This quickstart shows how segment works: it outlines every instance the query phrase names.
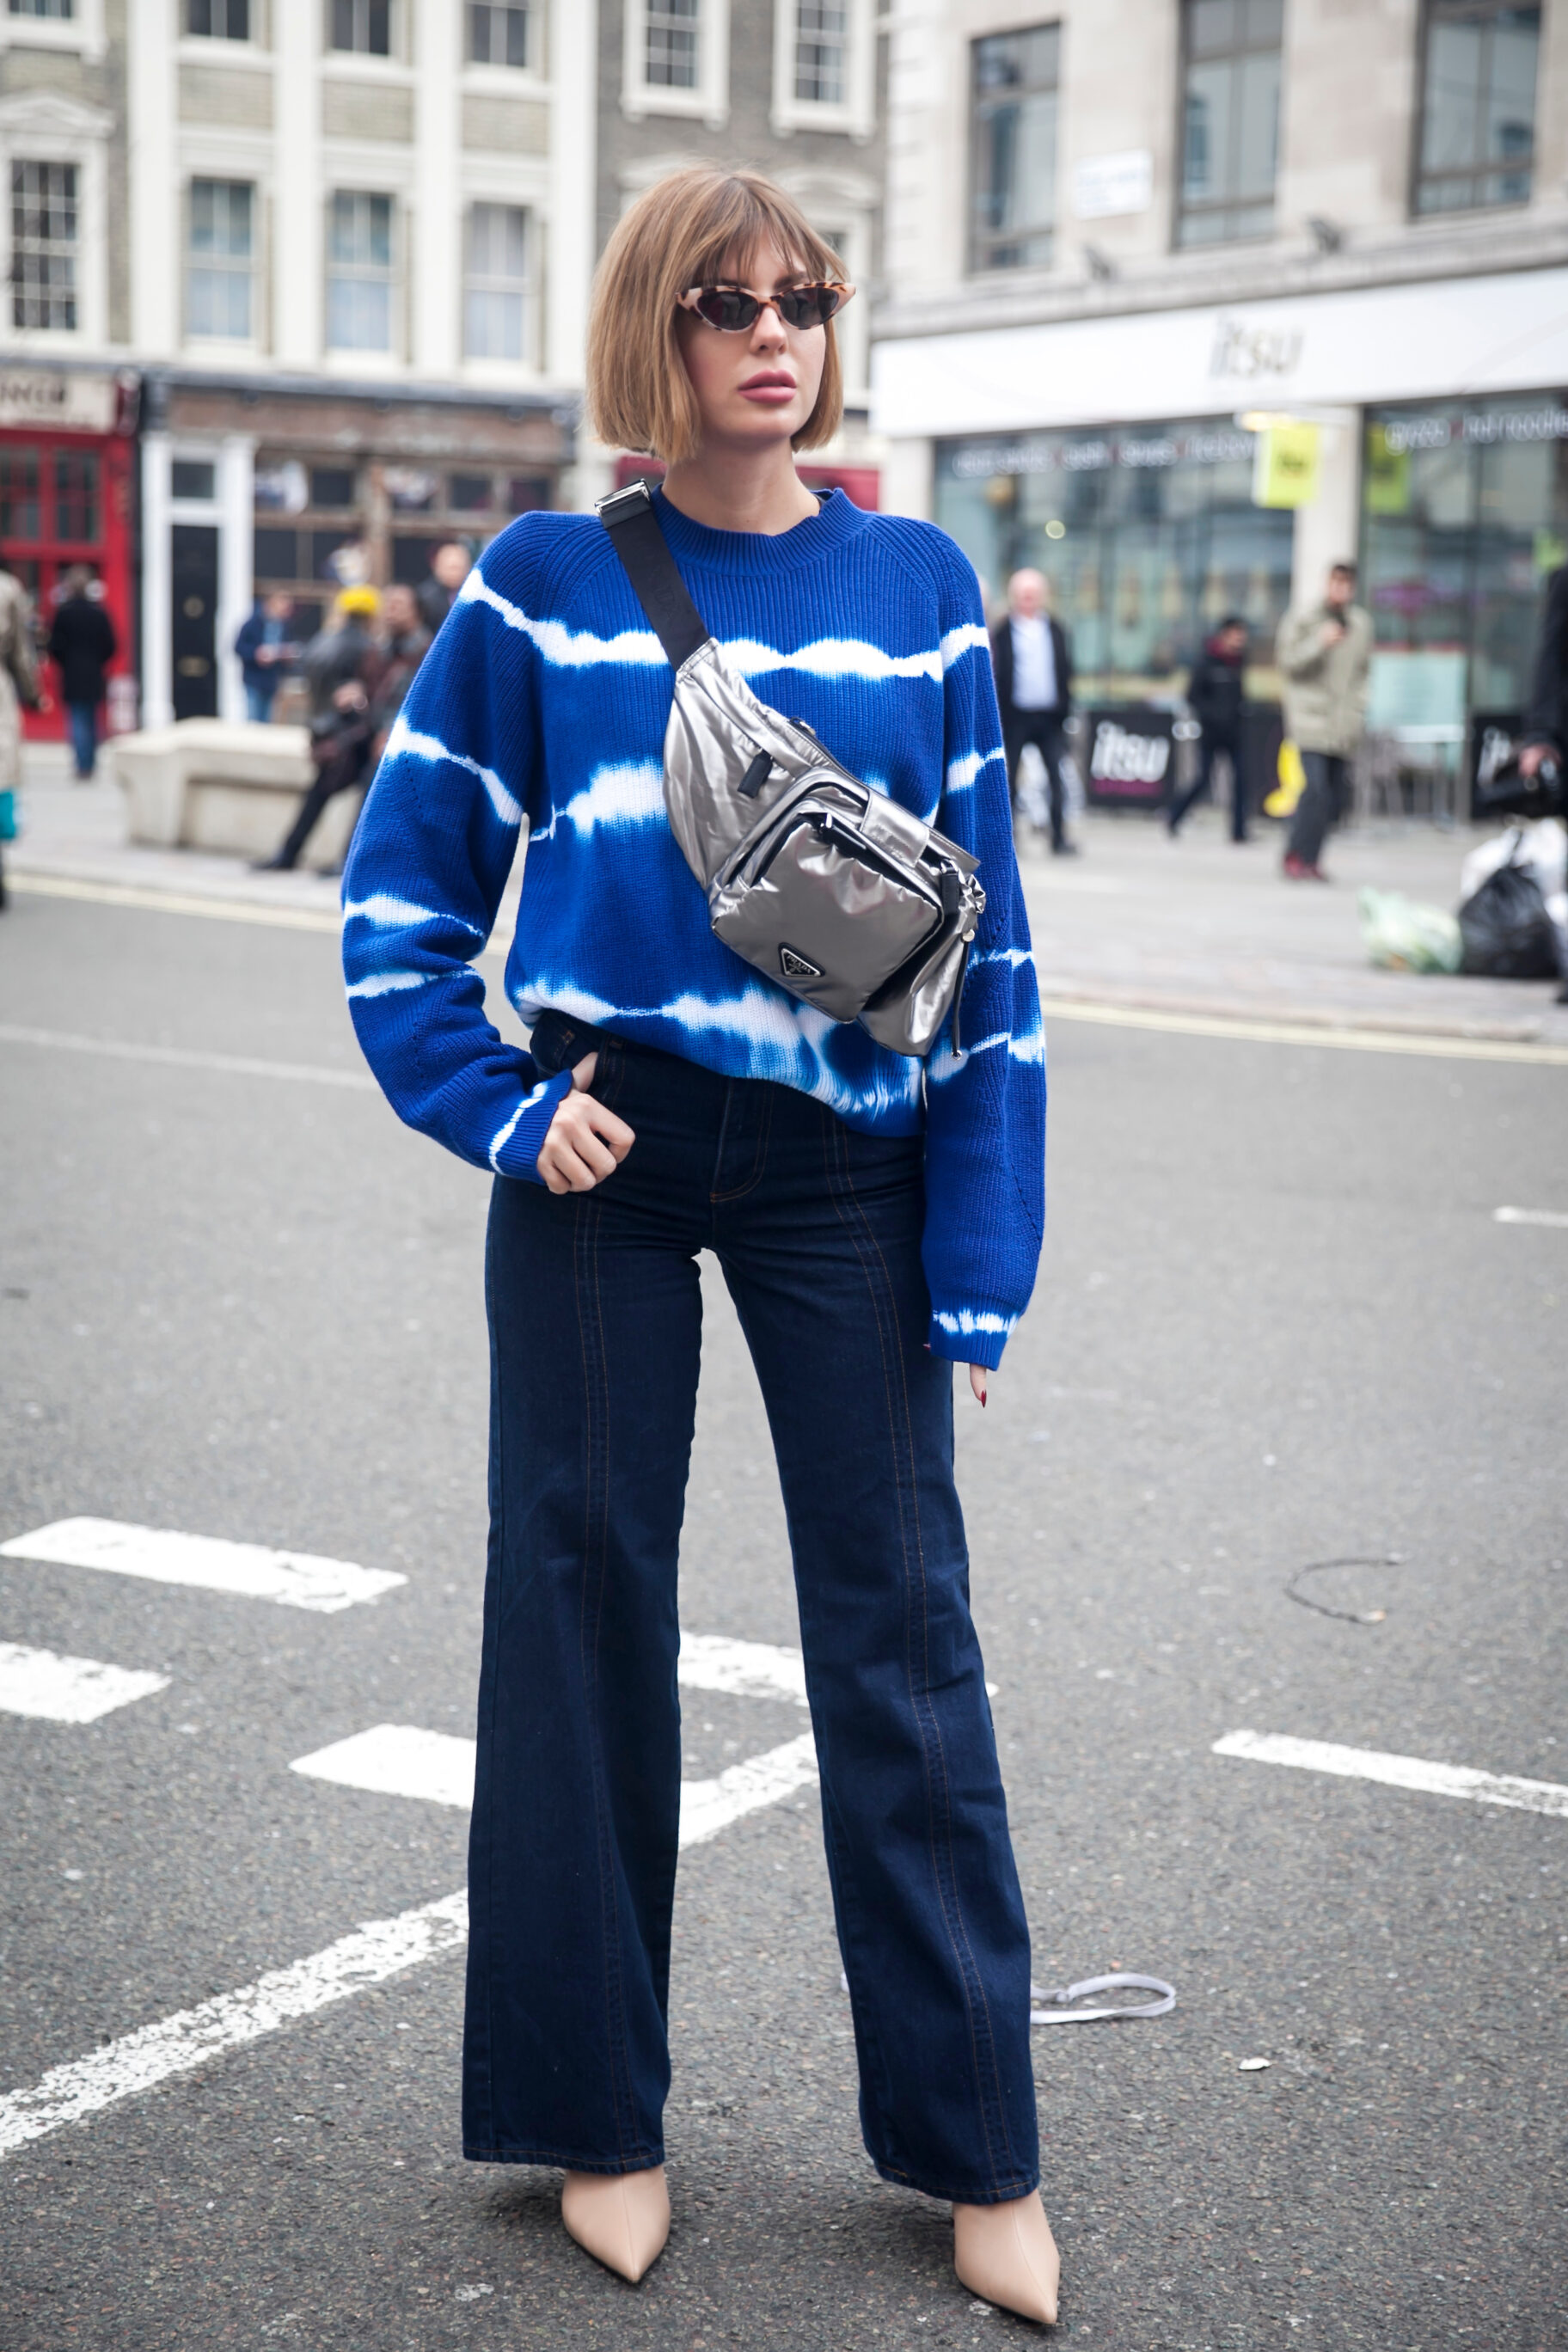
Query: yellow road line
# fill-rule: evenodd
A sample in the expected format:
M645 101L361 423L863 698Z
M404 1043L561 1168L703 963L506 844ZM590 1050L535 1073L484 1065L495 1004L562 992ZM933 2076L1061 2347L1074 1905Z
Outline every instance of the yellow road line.
M1291 1022L1226 1017L1088 1002L1075 998L1044 997L1041 1011L1046 1019L1222 1039L1440 1058L1568 1066L1568 1046Z

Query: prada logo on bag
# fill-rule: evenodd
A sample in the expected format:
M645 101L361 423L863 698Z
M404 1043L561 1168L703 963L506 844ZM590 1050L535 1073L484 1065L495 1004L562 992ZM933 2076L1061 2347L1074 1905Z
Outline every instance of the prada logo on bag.
M781 971L786 979L819 979L824 977L823 970L786 944L781 944L779 953Z

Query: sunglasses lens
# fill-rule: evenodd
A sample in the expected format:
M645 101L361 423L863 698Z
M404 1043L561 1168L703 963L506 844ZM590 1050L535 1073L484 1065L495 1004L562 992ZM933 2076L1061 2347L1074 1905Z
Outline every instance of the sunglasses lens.
M797 330L809 330L823 325L834 313L838 306L839 298L836 289L821 286L794 289L778 297L778 307L787 324Z
M736 289L710 288L702 289L695 307L706 322L722 331L739 331L752 326L757 316L759 307L753 296Z

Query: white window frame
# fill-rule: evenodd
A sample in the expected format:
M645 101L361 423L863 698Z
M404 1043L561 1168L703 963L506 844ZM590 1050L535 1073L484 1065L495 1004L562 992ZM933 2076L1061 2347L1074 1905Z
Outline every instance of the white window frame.
M30 352L78 353L107 345L108 339L107 274L107 144L115 121L110 113L59 92L28 89L0 100L0 283L5 290L0 336L16 356ZM78 242L78 326L74 329L22 329L13 326L11 307L12 248L11 164L17 162L74 165L79 172Z
M103 0L77 0L75 17L68 20L11 16L8 0L0 0L0 52L15 47L64 51L95 63L101 60L107 50Z
M188 350L205 355L237 358L255 355L262 346L260 325L265 314L268 290L264 247L268 194L258 173L247 168L243 154L234 154L222 169L204 166L186 171L182 176L181 229L182 242L180 297L183 342ZM194 184L198 181L237 183L251 189L250 332L245 337L203 336L193 331L190 323L190 273L196 260L191 240L194 223Z
M187 0L174 0L176 10L176 47L192 58L221 63L225 58L247 58L258 53L266 54L267 45L261 36L261 19L268 0L249 0L250 30L245 39L192 33L186 30ZM289 5L289 0L280 0L280 5Z
M465 191L462 201L458 336L462 372L467 379L512 382L538 375L542 331L542 302L543 226L538 205L512 192L474 194ZM468 241L472 212L479 204L523 213L525 219L526 273L522 285L523 325L521 356L516 359L470 353L467 347L468 278Z
M846 96L840 104L802 100L795 95L799 11L795 0L773 0L774 49L771 123L775 135L787 136L797 130L838 131L862 142L871 140L876 131L875 52L876 21L871 0L845 0L847 17L846 49Z
M515 90L522 85L542 79L541 58L546 48L548 31L548 0L526 0L530 20L531 61L522 68L470 59L468 50L468 0L458 0L459 56L460 69L464 78L483 79L484 87Z
M627 120L637 121L652 115L671 115L700 119L711 128L724 127L730 112L730 0L701 0L698 26L698 85L690 90L649 84L645 79L648 0L625 0L622 110Z
M344 173L334 171L329 174L322 196L321 231L321 321L322 365L329 373L353 375L402 374L407 368L410 322L408 317L409 242L412 232L412 208L405 187L387 184L370 172ZM335 347L330 341L331 312L329 281L331 273L331 225L333 199L339 193L385 197L391 205L392 260L390 285L390 341L386 349Z

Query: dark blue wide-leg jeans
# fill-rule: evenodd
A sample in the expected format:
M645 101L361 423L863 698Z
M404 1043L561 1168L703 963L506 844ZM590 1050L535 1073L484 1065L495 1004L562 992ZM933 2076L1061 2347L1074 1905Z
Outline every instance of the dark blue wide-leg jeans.
M699 1252L717 1254L751 1349L768 1412L789 1524L833 1897L853 2011L865 2144L883 2177L944 2199L989 2203L1023 2195L1037 2182L1036 2113L1028 2038L1029 1946L968 1591L965 1541L952 1471L952 1367L926 1351L921 1139L868 1137L792 1088L717 1075L545 1014L533 1050L548 1069L601 1050L594 1092L636 1130L627 1160L593 1192L558 1197L525 1181L497 1181L486 1268L492 1349L491 1518L470 1861L471 1924L464 2064L464 2147L470 2158L617 2174L662 2161L670 1930L681 1795L676 1568L700 1366Z

